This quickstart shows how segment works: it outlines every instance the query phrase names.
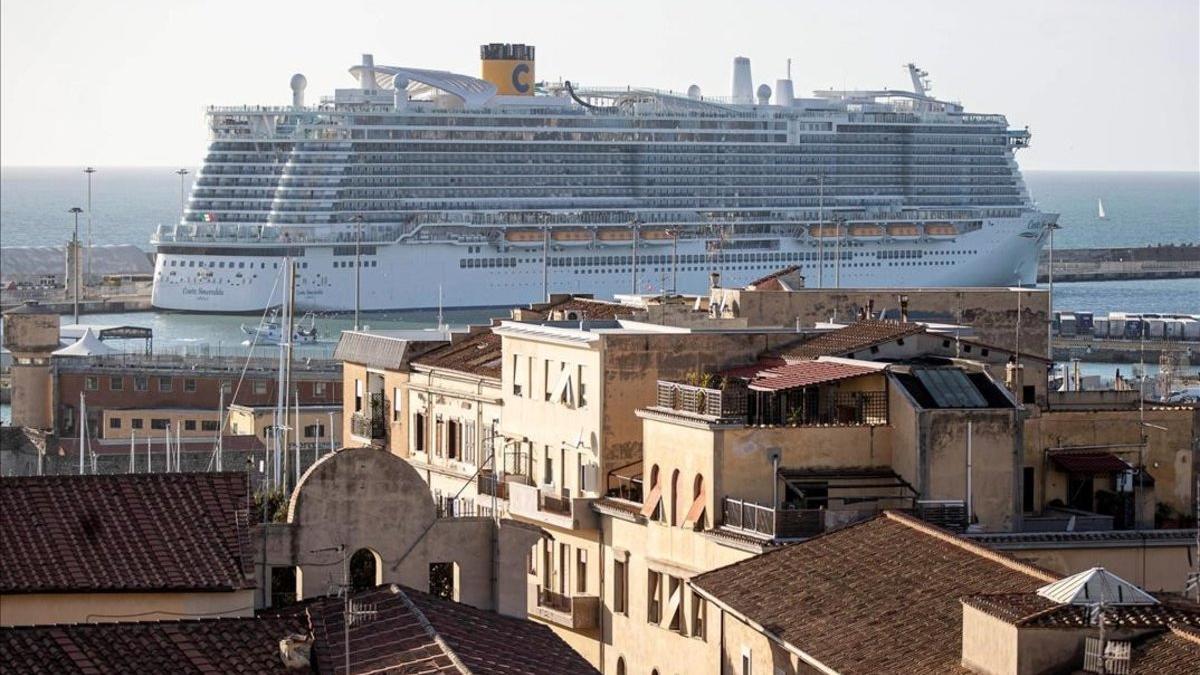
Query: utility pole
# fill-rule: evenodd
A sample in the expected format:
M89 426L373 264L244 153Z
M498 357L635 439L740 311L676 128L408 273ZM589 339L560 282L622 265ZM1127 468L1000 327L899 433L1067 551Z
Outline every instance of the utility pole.
M93 236L92 235L92 174L98 171L94 168L89 166L83 170L87 176L87 229L86 231L87 239L86 275L89 280L92 275Z
M174 172L180 176L180 194L181 220L183 217L186 210L185 203L186 205L186 186L185 188L186 181L185 177L190 172L186 169L182 168Z
M73 292L73 309L74 323L78 326L80 318L79 298L80 294L80 282L79 277L80 271L79 258L80 254L79 241L79 226L78 219L82 209L78 207L72 207L69 211L74 217L74 230L72 242L72 255L69 257L71 265L70 273L71 273Z

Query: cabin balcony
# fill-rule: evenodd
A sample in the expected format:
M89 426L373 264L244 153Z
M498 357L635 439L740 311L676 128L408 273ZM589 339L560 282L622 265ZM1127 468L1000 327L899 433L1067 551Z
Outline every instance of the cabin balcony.
M529 614L547 622L566 628L576 630L596 628L599 624L600 600L596 595L566 595L545 589L541 585L531 581L536 597L536 603L531 605Z
M509 498L509 511L512 516L526 520L567 530L586 530L595 529L597 521L596 515L590 507L594 499L589 497L572 497L557 490L551 486L542 486L528 485L517 482L508 482L507 486Z

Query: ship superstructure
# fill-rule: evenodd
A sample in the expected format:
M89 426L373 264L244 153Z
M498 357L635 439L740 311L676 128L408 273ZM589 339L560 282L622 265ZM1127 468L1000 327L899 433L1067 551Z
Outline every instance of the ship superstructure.
M281 302L284 259L295 262L298 310L352 310L357 300L363 310L433 307L441 300L449 307L513 305L538 300L548 292L639 293L704 292L714 271L726 285L745 283L785 266L799 265L810 286L964 286L1033 283L1039 250L1057 215L1037 211L1019 173L1013 152L1029 143L1028 131L1010 129L1003 115L971 113L929 94L924 72L909 64L914 90L820 91L810 98L794 98L791 77L754 88L748 59L736 58L731 97L705 97L694 84L685 92L535 82L533 47L492 43L481 48L483 78L435 70L376 65L369 54L350 70L359 85L306 106L304 76L292 77L292 106L210 107L208 150L179 225L158 228L154 306L180 310L249 313Z

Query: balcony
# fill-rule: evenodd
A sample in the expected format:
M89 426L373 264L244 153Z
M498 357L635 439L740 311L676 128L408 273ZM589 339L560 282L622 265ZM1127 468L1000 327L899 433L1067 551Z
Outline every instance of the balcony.
M508 483L500 479L491 470L481 470L477 478L477 493L482 496L492 496L502 500L507 500L509 496Z
M728 497L722 499L723 526L729 529L776 539L802 538L815 536L825 531L825 509L777 509Z
M386 439L387 433L387 425L382 415L371 415L360 412L355 412L351 418L351 433L357 437L374 441Z
M509 511L512 516L562 529L573 530L586 530L595 529L597 521L596 515L590 507L593 499L589 497L573 497L555 492L552 487L541 487L508 481Z
M659 380L657 387L656 406L688 413L721 419L734 419L745 420L747 409L747 391L744 385L732 384L720 389Z
M536 590L537 594L536 605L531 608L530 614L555 625L575 630L596 628L599 623L599 600L598 596L584 595L568 596L544 589L539 585Z

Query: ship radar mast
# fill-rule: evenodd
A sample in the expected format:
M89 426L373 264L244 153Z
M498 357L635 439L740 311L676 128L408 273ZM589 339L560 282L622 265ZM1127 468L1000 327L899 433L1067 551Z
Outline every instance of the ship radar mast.
M907 63L906 67L909 73L912 83L914 92L920 96L928 96L928 93L931 88L931 83L928 78L928 72L921 69L914 63Z

